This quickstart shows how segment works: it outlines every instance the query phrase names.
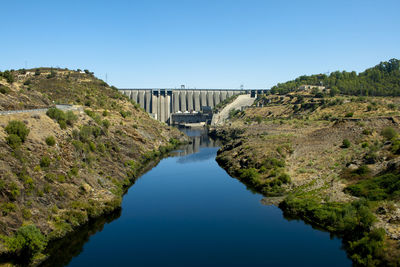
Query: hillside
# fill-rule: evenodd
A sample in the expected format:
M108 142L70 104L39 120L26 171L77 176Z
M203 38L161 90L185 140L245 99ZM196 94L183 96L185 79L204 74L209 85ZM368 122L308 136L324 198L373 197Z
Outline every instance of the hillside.
M344 71L337 71L333 72L328 75L324 74L311 75L311 76L304 75L299 77L294 80L278 84L270 89L273 94L275 93L284 94L295 91L302 85L323 86L330 90L332 96L338 93L349 95L364 96L400 96L400 60L396 59L392 59L387 62L383 62L358 74L354 71L350 72Z
M0 78L1 88L5 88L0 95L0 110L11 110L34 108L46 108L58 103L75 105L73 109L64 111L53 108L46 112L36 112L0 115L0 213L0 253L16 254L25 259L33 257L34 261L40 261L44 257L41 253L49 240L62 237L85 223L90 219L112 211L120 206L121 198L125 191L145 169L186 138L177 130L169 127L153 119L137 105L90 73L60 69L48 69L42 68L38 70L24 70L8 72L12 77L3 74Z
M400 252L400 229L399 224L400 212L399 199L400 155L398 147L400 142L398 135L400 128L400 98L331 96L322 91L310 92L304 90L282 95L268 95L259 96L254 107L241 111L232 112L229 122L222 127L215 128L211 133L221 137L226 141L218 152L217 161L233 176L238 178L254 190L265 195L263 202L280 206L288 218L302 219L320 229L324 229L342 237L344 247L356 266L398 265Z

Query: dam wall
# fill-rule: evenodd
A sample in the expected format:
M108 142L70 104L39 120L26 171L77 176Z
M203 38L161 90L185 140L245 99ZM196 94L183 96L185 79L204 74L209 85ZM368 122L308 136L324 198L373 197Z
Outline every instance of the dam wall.
M156 119L163 122L170 122L171 114L178 113L190 113L194 111L200 112L202 106L207 106L213 108L217 105L233 95L244 94L251 94L253 98L259 93L267 89L247 90L223 89L120 89L120 91L130 99L139 104L144 110L152 115Z

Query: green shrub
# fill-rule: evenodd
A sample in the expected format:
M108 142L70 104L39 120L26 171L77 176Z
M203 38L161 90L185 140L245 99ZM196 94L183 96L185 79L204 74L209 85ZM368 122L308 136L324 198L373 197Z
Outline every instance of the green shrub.
M2 192L5 187L5 182L4 181L0 179L0 192Z
M79 170L77 167L72 167L69 172L69 175L72 176L76 176L78 174Z
M53 70L51 70L50 74L45 77L48 79L50 79L56 77L56 72Z
M384 243L385 233L384 229L380 228L378 229L374 229L369 232L365 232L363 238L353 241L349 242L349 249L350 258L353 260L354 266L383 266L380 261L379 258L385 253L384 248Z
M96 150L96 146L95 143L94 143L91 141L88 142L88 143L90 151L94 152Z
M283 184L287 184L291 182L291 179L289 175L285 173L281 174L278 178Z
M71 111L69 111L66 113L65 113L61 110L57 108L50 108L46 113L49 117L57 121L61 129L66 129L67 125L67 124L72 126L73 124L77 119L76 115Z
M62 121L58 121L59 125L61 129L66 129L67 128L67 124L65 120L60 120Z
M92 127L88 125L83 125L81 128L80 132L79 133L79 137L81 141L85 143L86 142L88 141L92 133Z
M381 134L385 139L390 140L394 139L397 135L397 133L394 129L390 127L388 127L384 128L381 132Z
M46 113L49 117L57 121L64 120L65 122L66 118L65 113L61 110L57 108L53 107L54 108L49 108L47 112Z
M94 118L95 114L95 112L89 109L85 109L84 111L89 117Z
M12 212L13 212L17 209L16 208L15 204L11 203L2 203L1 206L1 211L3 216L5 216Z
M255 119L254 120L259 124L262 122L262 117L261 116L257 116L253 118Z
M49 146L54 146L56 142L55 138L52 136L48 136L45 140L46 144Z
M0 84L0 93L4 94L8 94L10 92L10 88L6 86Z
M398 139L392 141L391 151L395 154L400 154L400 140Z
M21 140L23 142L25 141L30 131L23 122L15 120L13 120L9 122L5 129L5 130L9 135L13 134L18 136Z
M360 181L355 184L346 187L345 191L355 196L359 197L363 197L370 200L378 200L393 199L397 200L400 199L400 175L393 173L388 173L383 175Z
M368 164L373 164L377 162L379 158L378 159L378 155L372 150L368 152L364 157L365 163Z
M353 117L353 112L348 112L350 113L345 114L345 117Z
M267 169L274 169L280 167L285 167L285 162L276 158L268 158L262 162L262 165Z
M333 203L329 202L325 203L320 203L320 201L311 195L303 196L299 196L289 195L284 201L280 203L279 207L284 211L285 215L289 215L299 217L305 219L306 221L323 228L336 233L346 234L356 240L362 237L365 232L369 232L370 228L376 219L371 211L369 202L363 199L349 203Z
M108 111L106 110L104 110L102 114L104 117L108 116Z
M22 211L22 215L25 220L29 220L32 216L32 215L29 209L23 208Z
M362 134L367 135L371 135L372 134L372 130L368 129L364 129L362 132Z
M40 166L43 168L49 167L51 162L51 159L47 156L43 156L40 161Z
M170 138L169 143L175 147L179 145L180 143L180 141L179 140L174 138Z
M57 176L53 173L48 173L45 175L45 179L48 181L52 182L56 181Z
M110 125L110 122L107 120L103 120L102 123L105 128L108 129Z
M61 174L60 174L58 175L57 176L57 181L61 183L63 183L67 180L66 179L65 175Z
M239 170L239 174L241 179L247 180L251 180L259 178L259 174L255 168L250 168L246 169L243 169Z
M73 126L74 122L76 122L78 118L73 112L74 111L67 111L65 114L65 118L66 122L69 126Z
M129 111L127 111L121 110L120 113L123 118L125 118L130 116L133 114Z
M8 187L8 191L7 194L9 198L11 201L15 201L18 197L20 195L20 191L16 183L15 182L11 182Z
M34 182L32 178L32 177L28 176L30 175L25 174L20 177L23 181L26 189L27 189L27 192L31 192L34 188L35 186L34 187Z
M351 145L350 141L348 139L344 139L342 143L342 148L349 148Z
M72 143L72 144L77 152L81 152L80 153L84 152L85 148L84 150L84 145L81 141L77 140L73 140Z
M98 136L102 135L103 132L101 128L97 126L92 126L91 129L92 133L95 138L100 137Z
M97 143L97 147L96 150L101 153L104 153L106 150L105 145L103 143L99 143L98 145Z
M40 231L35 225L27 225L19 228L13 237L6 237L5 240L6 247L12 252L21 252L21 254L27 255L31 257L36 255L42 252L45 248L47 244L47 239Z
M367 175L371 173L371 171L367 165L361 165L360 167L353 171L355 173L359 175Z
M7 137L6 138L7 144L10 145L11 148L16 149L22 144L21 138L18 136L14 134L11 134Z

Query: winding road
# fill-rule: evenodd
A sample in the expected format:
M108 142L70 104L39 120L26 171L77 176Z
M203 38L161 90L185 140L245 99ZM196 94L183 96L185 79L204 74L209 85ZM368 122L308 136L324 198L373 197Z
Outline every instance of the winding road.
M10 115L20 113L35 113L39 112L41 113L48 112L46 111L50 108L39 108L41 109L36 109L18 110L12 110L0 111L0 115ZM72 105L64 104L59 104L61 105L56 105L55 107L62 110L77 110L81 109L80 107Z

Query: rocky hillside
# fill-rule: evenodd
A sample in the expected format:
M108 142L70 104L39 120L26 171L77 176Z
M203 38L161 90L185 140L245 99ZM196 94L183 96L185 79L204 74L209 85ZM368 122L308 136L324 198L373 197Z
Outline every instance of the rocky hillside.
M132 184L146 166L157 160L163 155L185 139L180 132L153 119L136 104L131 102L114 88L109 87L106 83L96 78L90 73L84 73L77 71L41 68L37 70L24 70L2 73L0 77L0 109L7 110L34 108L46 108L55 104L74 104L74 108L65 111L52 108L45 112L31 112L0 116L0 253L18 254L21 258L39 261L44 257L41 253L49 240L62 237L90 219L111 211L120 206L122 196L128 186Z
M233 113L229 122L223 127L214 129L212 133L225 139L225 144L218 153L217 160L231 175L237 177L251 188L265 195L264 202L279 205L288 217L300 218L313 225L343 237L343 245L356 266L398 265L400 257L400 203L400 154L398 134L400 130L400 98L394 98L329 96L323 92L308 92L304 91L281 95L259 96L255 107Z

